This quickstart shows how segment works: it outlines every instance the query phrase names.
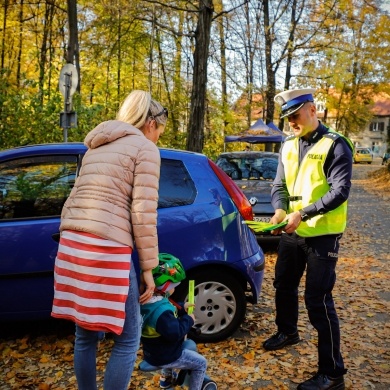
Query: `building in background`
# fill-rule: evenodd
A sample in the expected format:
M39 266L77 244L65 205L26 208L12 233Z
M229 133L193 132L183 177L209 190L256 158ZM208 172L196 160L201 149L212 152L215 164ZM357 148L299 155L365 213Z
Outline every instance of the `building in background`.
M384 92L380 92L372 96L373 104L370 110L373 116L370 122L358 133L349 134L350 138L356 147L365 147L370 148L375 156L382 156L390 147L389 143L390 137L390 95ZM326 102L319 97L316 99L317 113L320 120L324 118L325 112ZM331 127L335 128L336 116L336 110L328 110L326 117L326 123Z

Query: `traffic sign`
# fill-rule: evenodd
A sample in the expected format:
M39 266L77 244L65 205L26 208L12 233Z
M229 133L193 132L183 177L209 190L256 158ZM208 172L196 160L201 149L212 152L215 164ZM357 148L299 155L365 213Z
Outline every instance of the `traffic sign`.
M60 73L59 84L59 89L62 94L66 99L72 96L76 90L78 85L78 73L76 68L73 64L67 63L62 69Z

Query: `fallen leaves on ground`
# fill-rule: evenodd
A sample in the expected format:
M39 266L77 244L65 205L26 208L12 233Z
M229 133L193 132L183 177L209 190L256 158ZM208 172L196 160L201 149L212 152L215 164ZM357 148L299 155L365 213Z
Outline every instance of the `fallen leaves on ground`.
M342 342L342 351L348 372L346 376L346 388L355 390L368 389L384 390L390 388L389 331L389 260L388 231L378 230L382 234L367 234L368 227L377 224L379 230L381 216L377 214L376 219L370 221L355 219L344 235L337 270L337 282L333 294L340 319ZM299 330L302 340L298 345L272 352L263 351L262 342L275 331L274 320L275 313L274 309L273 270L277 254L271 252L266 254L266 269L260 301L257 305L248 306L247 318L235 335L227 340L213 344L198 344L199 352L208 358L208 375L216 381L220 390L285 389L295 389L297 384L314 374L317 366L317 339L315 331L310 324L305 309L301 291ZM0 390L23 389L46 390L77 389L73 368L73 334L60 338L55 335L26 336L13 340L0 341ZM147 373L134 369L130 389L159 389L159 373ZM113 342L108 338L100 344L97 361L99 383L102 384L104 370ZM389 177L383 168L381 173L367 180L376 191L382 191L383 196L387 196ZM353 226L365 226L367 230L357 229ZM139 353L136 364L142 360Z
M388 166L378 169L368 174L366 179L360 181L361 185L364 185L367 190L383 198L384 200L389 201L390 199L390 170Z

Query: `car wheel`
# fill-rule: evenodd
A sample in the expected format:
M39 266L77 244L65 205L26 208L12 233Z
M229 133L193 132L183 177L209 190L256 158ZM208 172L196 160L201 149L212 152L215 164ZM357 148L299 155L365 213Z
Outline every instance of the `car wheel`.
M194 314L196 319L194 326L199 333L192 332L191 338L198 342L215 342L223 340L233 334L244 320L246 311L246 296L240 283L232 276L214 271L210 272L203 270L191 273L187 276L187 280L191 279L195 280L195 307ZM182 283L177 288L173 298L182 302L186 301L188 297L188 283Z

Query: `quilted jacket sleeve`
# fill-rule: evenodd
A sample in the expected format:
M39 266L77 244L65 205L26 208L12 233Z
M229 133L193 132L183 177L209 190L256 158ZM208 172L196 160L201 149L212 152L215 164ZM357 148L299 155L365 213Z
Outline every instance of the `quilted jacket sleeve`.
M145 270L152 269L158 265L158 252L157 219L158 192L161 160L158 148L151 142L146 142L140 149L136 159L134 172L133 191L133 199L131 209L131 219L133 235L139 256L140 269Z

